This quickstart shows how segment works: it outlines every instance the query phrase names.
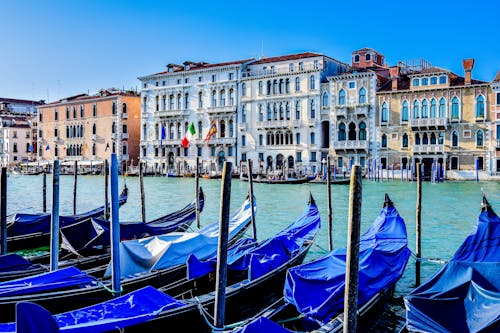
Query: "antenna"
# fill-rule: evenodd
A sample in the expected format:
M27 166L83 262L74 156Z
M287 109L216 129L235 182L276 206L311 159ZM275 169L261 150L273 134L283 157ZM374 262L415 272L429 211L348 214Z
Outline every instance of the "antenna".
M261 41L261 50L259 60L264 57L264 43L262 39Z

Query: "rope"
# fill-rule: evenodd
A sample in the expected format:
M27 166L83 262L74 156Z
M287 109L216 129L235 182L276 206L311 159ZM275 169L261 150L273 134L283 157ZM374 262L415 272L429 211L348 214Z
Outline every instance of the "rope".
M318 248L325 253L331 252L330 251L322 247L318 244L317 243L313 243L313 245L314 245Z
M449 260L446 260L438 258L418 258L416 254L412 251L410 249L411 255L416 261L425 262L429 262L441 264L445 264L449 262Z
M123 292L123 288L120 284L120 289L119 291L113 290L114 289L108 287L100 280L94 277L92 277L95 282L104 289L109 292L113 294L121 293Z

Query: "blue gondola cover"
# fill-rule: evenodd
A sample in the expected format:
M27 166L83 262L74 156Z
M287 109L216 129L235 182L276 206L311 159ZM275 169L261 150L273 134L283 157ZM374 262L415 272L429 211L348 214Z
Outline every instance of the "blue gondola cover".
M411 252L407 247L407 235L404 221L395 208L390 205L384 207L370 228L361 237L360 248L358 304L363 304L378 292L395 284L402 275ZM284 293L286 301L294 305L299 312L314 320L325 322L343 310L346 262L346 249L338 249L315 261L288 270Z
M113 331L119 328L123 328L155 318L159 312L183 306L185 304L163 293L152 287L148 286L141 289L103 303L53 316L61 332L96 333ZM15 328L15 323L8 323L4 324L0 324L0 332L16 332ZM25 318L28 320L37 321L37 316Z
M451 261L447 264L428 281L410 293L405 299L405 304L407 312L407 325L410 330L436 332L500 332L500 220L490 207L479 215L476 228L466 239L457 251Z
M4 255L0 256L0 272L17 271L30 269L33 266L31 262L23 257L17 254L13 253L11 253Z
M264 317L259 317L250 323L241 328L232 331L232 333L286 333L290 333L294 332L283 327Z
M309 204L301 216L274 237L266 240L259 244L246 241L239 244L228 251L228 269L235 270L248 270L248 280L253 280L263 275L286 262L299 251L304 242L313 240L320 227L320 218L318 209L316 204ZM193 253L188 260L188 278L192 279L215 270L217 260L215 256L205 262L201 262Z

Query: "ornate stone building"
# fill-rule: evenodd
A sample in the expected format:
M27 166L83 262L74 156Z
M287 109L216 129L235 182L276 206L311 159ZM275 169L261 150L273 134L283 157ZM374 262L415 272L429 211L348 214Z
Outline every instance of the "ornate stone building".
M431 66L428 62L402 63L390 68L390 81L377 92L377 110L376 121L379 131L376 140L380 150L377 161L382 167L411 168L417 162L423 162L425 176L429 178L433 162L437 163L450 178L472 177L477 162L480 171L489 171L488 139L490 135L490 115L488 111L491 103L490 83L472 79L473 59L465 59L463 63L465 73L464 77L455 74L448 70Z
M490 146L492 158L491 169L492 174L500 175L500 71L499 71L491 84L491 88L492 88L490 100L491 100L491 113L490 115L492 123L491 140L488 141L492 142Z

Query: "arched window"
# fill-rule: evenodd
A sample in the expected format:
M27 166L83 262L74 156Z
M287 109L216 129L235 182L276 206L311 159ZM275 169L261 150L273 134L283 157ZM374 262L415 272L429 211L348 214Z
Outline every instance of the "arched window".
M314 99L311 99L310 102L310 118L313 119L315 118L315 104Z
M315 143L315 134L316 133L312 132L310 134L310 142L313 146Z
M366 126L365 122L361 122L359 125L359 140L366 140L367 136L366 131Z
M356 126L353 121L349 124L348 133L348 140L356 140Z
M285 91L287 94L290 93L290 80L288 77L285 81Z
M116 108L116 104L114 101L112 104L112 114L116 114L117 112ZM74 118L76 118L75 112L75 110L76 112L75 107L73 108L74 114Z
M459 99L455 96L452 100L452 106L451 115L451 119L459 119Z
M435 98L434 97L431 101L430 114L430 118L436 118L437 112L436 114L437 108L437 103Z
M328 96L327 92L324 92L322 96L322 106L324 107L328 106Z
M199 109L203 108L203 97L202 99L203 95L201 91L198 94L198 108L201 108Z
M279 119L282 120L284 119L284 115L283 104L281 103L279 103Z
M273 94L277 94L278 88L278 82L279 81L275 80L273 82Z
M96 124L95 123L93 124L92 133L94 135L96 135Z
M273 106L273 120L278 120L278 108L276 103L274 103Z
M272 135L271 132L267 132L266 135L266 145L270 145L271 143L271 139Z
M259 81L258 86L258 91L259 95L262 95L263 93L263 82L261 81Z
M381 147L386 148L387 146L387 135L384 133L381 138Z
M296 144L300 144L300 133L296 133Z
M479 118L484 118L484 107L485 109L484 97L481 95L479 95L476 100L476 117Z
M365 104L366 102L366 90L363 86L361 89L360 87L359 94L359 104Z
M178 94L177 97L177 110L181 110L182 108L182 98L181 94Z
M343 123L342 122L339 126L338 135L338 141L345 141L346 139L346 125Z
M402 137L402 147L407 148L409 143L408 142L408 134L406 133L404 133Z
M173 94L169 96L169 110L173 110L174 108L174 96Z
M198 139L201 139L202 137L202 121L199 121L198 124Z
M417 119L420 118L420 104L418 100L415 100L413 104L413 119Z
M261 134L259 134L259 145L263 145L263 135Z
M267 121L271 121L272 119L272 113L271 106L268 102L267 107Z
M341 105L345 105L346 103L346 94L344 90L342 88L339 92L338 100L338 104Z
M241 116L242 114L242 120L241 118L242 123L246 123L247 119L246 118L247 114L246 113L246 109L245 105L242 105Z
M435 133L431 133L430 143L431 145L435 145L436 143L436 137Z
M112 125L112 133L116 133L116 124L113 120ZM75 138L77 135L76 130L74 131L75 133L74 132L75 136L74 134Z
M295 106L295 118L296 120L300 120L300 101L296 101Z
M189 95L187 92L184 97L184 109L187 109L185 110L189 109Z
M259 111L259 121L262 122L264 118L263 109L262 103L261 105L260 103L258 107Z
M440 100L439 105L439 117L441 118L446 117L446 101L444 97L443 96Z
M310 90L312 90L316 89L315 84L315 77L316 76L312 75L310 77Z
M423 134L422 144L424 145L428 145L429 143L428 134L426 133Z
M211 105L212 107L216 107L217 103L216 98L216 92L214 89L212 92L212 98Z
M429 114L428 113L428 102L425 98L422 103L422 118L428 118Z
M242 83L242 96L246 96L246 83Z
M354 57L354 62L356 62L356 63L360 61L360 57L357 53Z
M80 107L80 117L83 118L84 118L84 107L82 104Z
M127 107L126 103L123 103L122 106L122 113L127 113Z
M297 77L295 79L295 90L296 92L300 91L300 79L301 78Z
M233 120L230 120L229 123L229 136L231 139L234 135L234 127Z
M284 81L285 80L281 79L279 81L279 94L283 94L284 92Z
M386 102L385 101L382 105L381 116L381 122L388 122L388 114L389 116L388 106Z
M172 140L174 139L175 134L174 129L175 131L174 126L174 125L172 122L169 127L169 139Z
M417 133L415 135L415 145L419 145L421 144L420 135L421 134Z
M92 155L96 155L96 145L97 144L93 143L92 148Z
M220 123L220 128L219 126L220 132L220 136L221 138L225 138L226 136L226 125L224 120L221 120Z
M457 131L453 131L452 134L452 147L458 147L458 135Z
M146 140L147 138L147 126L144 122L143 127L143 140Z
M234 90L232 89L230 89L229 94L229 105L232 106L234 105Z
M478 147L482 147L483 145L483 136L484 138L483 132L482 130L478 130L476 134L476 146Z
M402 109L401 115L402 113L401 120L404 121L408 121L409 116L408 103L406 100L403 102Z
M290 120L291 117L290 112L290 103L288 102L286 102L286 108L285 106L286 114L286 119L289 120Z
M220 93L220 101L219 105L222 107L224 107L226 104L226 94L225 90L221 90Z
M438 138L438 144L443 144L444 142L444 132L440 132Z
M367 61L371 61L371 54L369 53L368 52L365 56L365 60Z

